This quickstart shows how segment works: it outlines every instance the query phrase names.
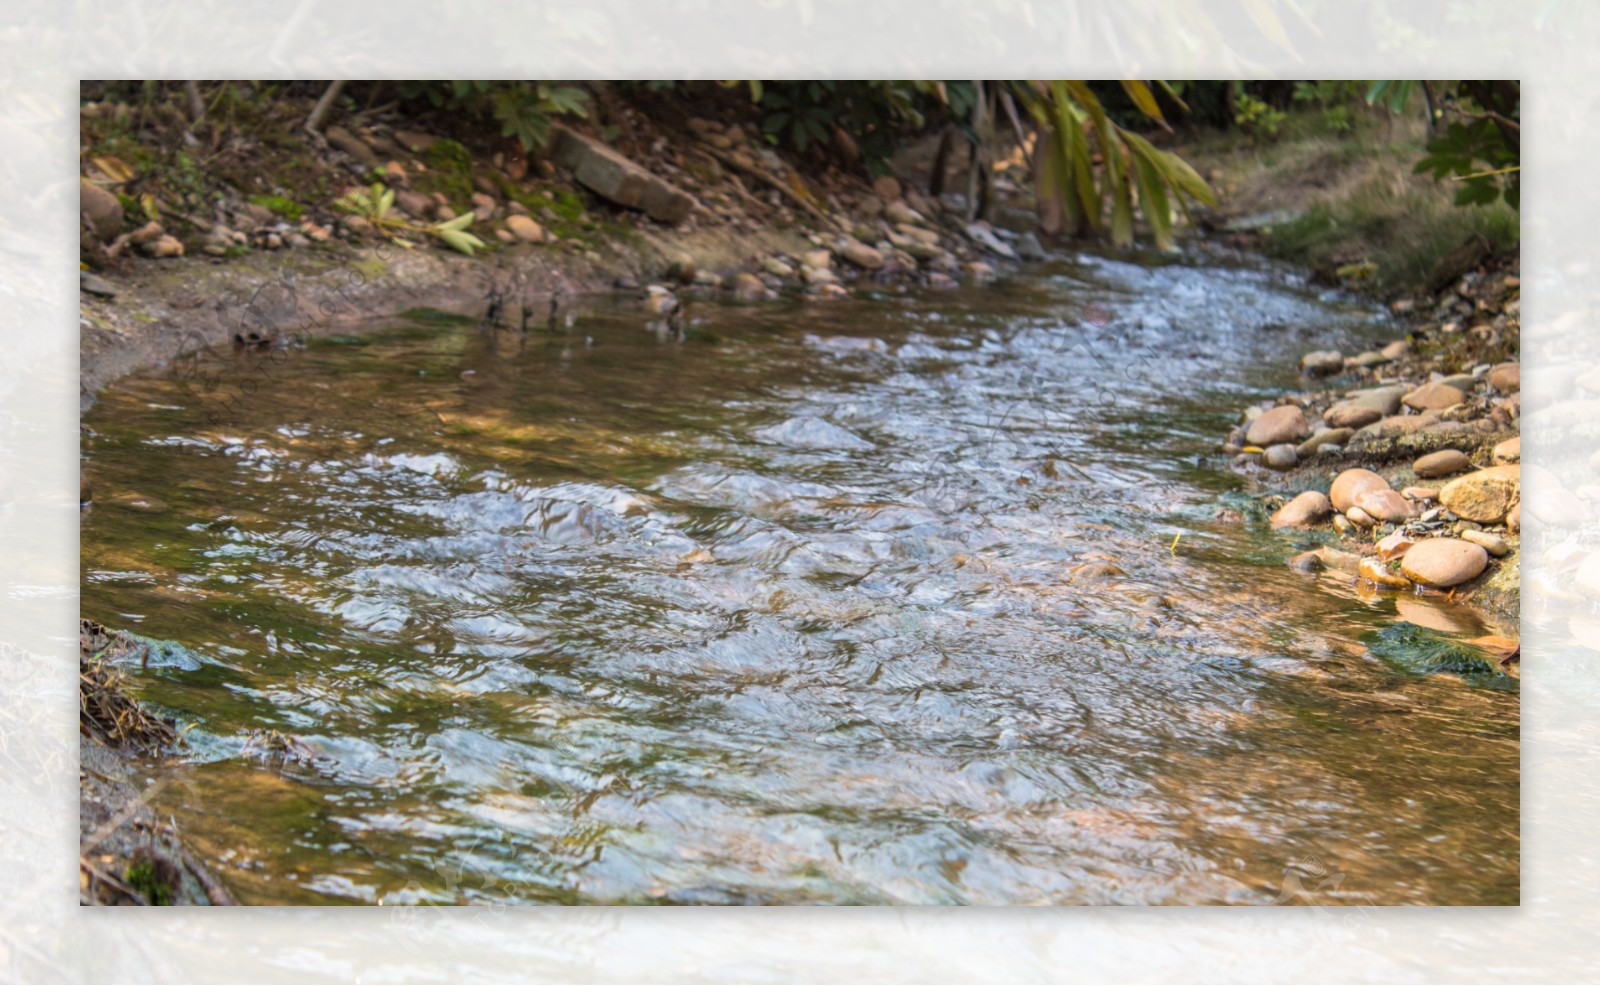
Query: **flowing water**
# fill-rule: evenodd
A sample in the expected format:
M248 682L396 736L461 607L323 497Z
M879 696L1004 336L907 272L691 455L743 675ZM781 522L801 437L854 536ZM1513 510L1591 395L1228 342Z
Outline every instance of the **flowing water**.
M190 724L191 756L156 796L245 903L433 902L984 903L1516 903L1519 884L1518 697L1512 680L1423 673L1396 658L1393 634L1464 638L1495 630L1469 612L1420 597L1365 596L1341 576L1301 577L1282 562L1311 536L1271 533L1248 491L1208 456L1243 404L1294 386L1292 361L1304 349L1394 336L1370 310L1304 293L1269 269L1073 258L982 290L757 307L698 305L686 340L654 332L632 302L595 300L561 333L493 334L433 316L402 318L381 332L273 354L227 354L114 386L85 418L85 452L98 497L82 526L84 616L184 645L129 673L144 696Z

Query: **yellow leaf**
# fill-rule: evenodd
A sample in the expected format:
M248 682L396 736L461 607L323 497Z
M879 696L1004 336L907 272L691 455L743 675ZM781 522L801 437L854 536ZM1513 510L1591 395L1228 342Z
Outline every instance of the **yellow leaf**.
M135 171L125 162L118 158L111 156L97 156L91 159L93 164L115 184L123 184L134 179Z
M1146 83L1136 80L1124 80L1120 83L1138 109L1147 116L1165 124L1164 118L1155 97Z

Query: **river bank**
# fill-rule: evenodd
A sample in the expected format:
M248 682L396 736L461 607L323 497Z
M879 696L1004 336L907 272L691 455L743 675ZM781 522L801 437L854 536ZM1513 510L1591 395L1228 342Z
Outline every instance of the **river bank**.
M442 219L445 211L481 211L476 227L493 230L496 248L469 258L440 248L398 244L332 211L316 209L291 220L247 199L225 200L217 218L128 234L121 251L84 283L82 391L86 407L101 389L129 372L161 366L204 391L220 425L251 400L250 378L218 370L294 350L311 339L355 335L408 309L435 308L498 324L500 332L543 331L580 295L607 292L671 332L694 324L694 300L729 299L755 304L784 297L823 306L859 288L891 292L904 285L940 290L989 281L1044 253L1025 218L1029 194L1013 185L996 225L968 223L959 196L936 201L917 190L917 173L875 183L828 174L797 194L788 180L798 174L781 161L776 166L733 125L685 122L680 140L660 145L650 163L699 203L674 223L607 202L558 168L538 183L520 186L493 152L473 155L464 175L472 192L463 202L435 187L431 165L458 155L427 155L429 135L378 125L334 135L318 156L328 171L368 166L362 146L409 197L396 199L418 222ZM1394 386L1390 378L1413 380L1491 351L1515 354L1515 339L1419 328L1410 356L1379 364L1340 360L1332 379L1350 385ZM1267 487L1285 490L1320 482L1331 452L1284 475L1260 470L1264 455L1235 442L1231 466ZM1370 465L1395 472L1401 444L1347 443L1339 465ZM1449 314L1466 297L1413 299L1412 310ZM1487 370L1473 378L1486 413L1460 421L1494 420ZM1283 400L1315 414L1330 401L1309 391ZM746 162L699 180L693 170L736 160L742 145ZM751 166L769 175L751 190L731 179ZM92 794L109 805L134 790L123 783ZM145 250L171 236L184 248ZM1515 578L1515 555L1495 565ZM1484 344L1468 352L1455 337ZM1431 434L1463 436L1459 428Z

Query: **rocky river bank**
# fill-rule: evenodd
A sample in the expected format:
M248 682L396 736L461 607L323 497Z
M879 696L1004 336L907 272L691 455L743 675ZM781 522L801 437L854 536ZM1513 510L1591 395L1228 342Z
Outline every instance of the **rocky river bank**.
M1521 468L1520 278L1516 259L1469 271L1438 293L1423 292L1392 303L1393 314L1410 328L1404 336L1378 349L1347 355L1333 351L1308 352L1298 361L1305 389L1247 409L1222 446L1233 468L1257 480L1281 503L1270 519L1274 529L1333 533L1333 542L1295 554L1288 564L1297 570L1353 579L1373 591L1440 593L1484 607L1503 623L1516 626L1520 599L1520 546L1523 527ZM1512 674L1516 659L1514 642L1497 643Z

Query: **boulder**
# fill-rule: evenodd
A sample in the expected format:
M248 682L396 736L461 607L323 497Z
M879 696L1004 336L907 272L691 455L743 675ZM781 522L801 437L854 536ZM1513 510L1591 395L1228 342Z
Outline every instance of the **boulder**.
M1418 543L1409 549L1402 559L1402 571L1411 581L1433 588L1447 588L1467 582L1481 574L1488 562L1488 553L1479 545L1451 538L1431 538Z
M1445 485L1440 491L1440 503L1445 507L1463 519L1480 523L1500 523L1520 501L1520 466L1495 466L1460 477Z
M552 143L552 159L559 165L571 170L576 181L602 197L618 205L643 211L652 218L663 222L675 224L687 219L696 204L692 197L599 141L563 128L556 128Z
M1470 467L1470 459L1462 452L1452 449L1446 449L1419 457L1413 464L1413 470L1417 476L1425 478L1434 478L1451 475L1462 471Z
M1299 527L1309 526L1328 516L1332 508L1327 496L1315 490L1300 493L1276 512L1271 519L1271 526L1275 528L1292 526Z
M125 219L124 209L116 195L105 189L84 179L80 179L80 212L86 217L92 232L101 240L110 239L120 231Z
M1358 498L1365 492L1390 489L1388 482L1381 476L1367 469L1355 468L1343 471L1334 479L1330 492L1329 498L1334 509L1344 512L1355 506Z
M1246 440L1250 444L1262 447L1287 443L1293 443L1310 436L1310 430L1303 412L1297 405L1283 405L1267 410L1250 423L1246 433Z

